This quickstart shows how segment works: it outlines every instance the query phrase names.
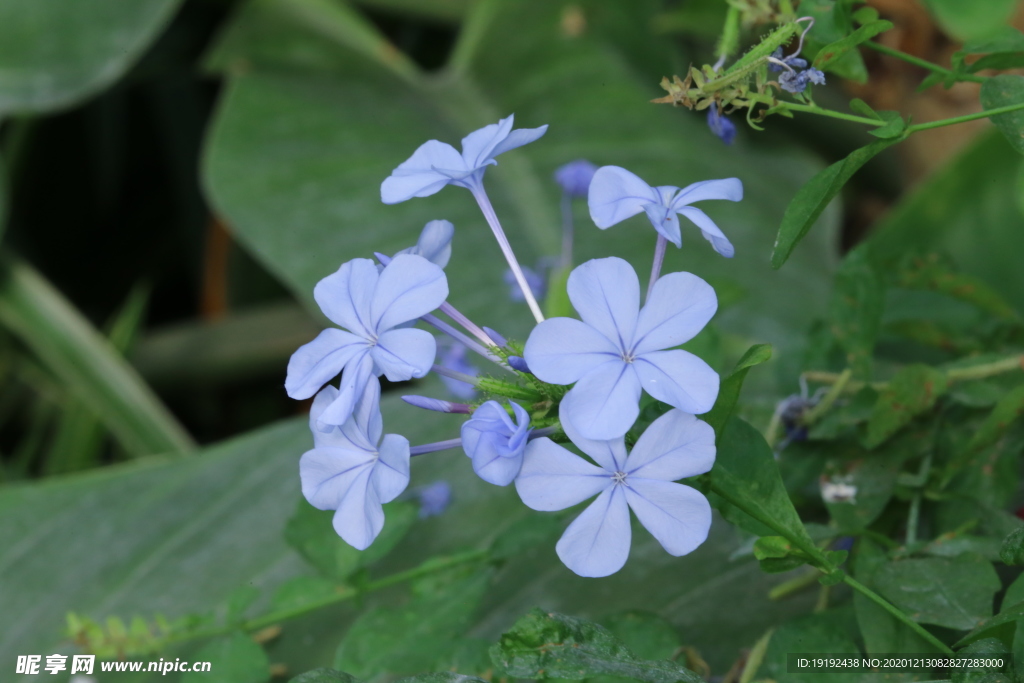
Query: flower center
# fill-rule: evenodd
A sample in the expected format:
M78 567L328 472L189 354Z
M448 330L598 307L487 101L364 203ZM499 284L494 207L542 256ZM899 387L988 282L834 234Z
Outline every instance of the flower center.
M622 471L617 471L612 476L614 484L624 484L628 474Z
M621 355L622 360L627 363L633 363L635 359L635 356L632 351L623 351Z

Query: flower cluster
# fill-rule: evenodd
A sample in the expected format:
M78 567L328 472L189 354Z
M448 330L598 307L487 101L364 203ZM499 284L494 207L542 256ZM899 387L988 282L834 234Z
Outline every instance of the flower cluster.
M447 301L449 292L444 269L452 256L453 225L444 219L429 222L415 245L392 256L352 259L317 284L313 297L336 328L327 329L292 355L285 385L291 398L314 399L310 416L314 447L299 461L303 494L314 507L335 511L334 527L344 540L360 550L370 546L384 525L383 505L401 495L408 485L411 456L462 447L478 477L498 487L513 484L524 503L535 510L560 510L598 496L567 529L555 549L565 565L581 576L607 576L625 565L631 541L630 510L670 555L688 554L705 540L711 521L709 502L697 491L676 481L709 471L715 459L714 431L695 416L711 410L718 395L719 377L702 359L678 347L700 332L717 311L713 287L690 272L660 274L667 243L682 247L680 216L693 223L721 256L733 257L734 247L710 217L692 204L709 199L741 200L743 189L739 179L710 180L683 187L651 186L626 169L578 160L559 168L554 177L563 190L563 249L559 261L547 260L545 268L572 267L572 201L586 197L593 222L603 230L643 212L657 233L652 270L642 305L639 278L631 265L617 256L588 261L570 271L565 292L580 318L544 318L536 297L547 283L520 266L484 188L484 173L500 154L541 138L547 127L515 130L511 116L464 137L461 152L435 139L424 143L383 182L380 197L388 205L433 194L450 184L470 190L501 248L520 299L528 303L537 323L522 345L472 321ZM463 403L422 396L404 396L406 402L427 410L470 415L457 438L412 447L404 436L383 433L379 376L394 382L423 377L431 372L446 380ZM625 434L635 427L643 392L665 405L664 414L647 426L627 454ZM441 513L452 494L443 484L424 501L424 515ZM505 376L494 379L466 362L467 351L493 364ZM449 338L440 343L417 323L429 325ZM575 445L589 460L565 448ZM338 386L327 384L340 375Z

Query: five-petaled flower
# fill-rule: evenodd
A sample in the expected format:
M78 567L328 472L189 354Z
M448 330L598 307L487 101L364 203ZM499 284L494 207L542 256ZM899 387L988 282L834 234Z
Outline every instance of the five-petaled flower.
M321 510L336 510L332 524L341 538L360 551L366 548L376 539L384 524L382 504L394 500L409 484L410 447L408 440L400 435L388 434L381 439L382 421L379 405L380 387L377 378L371 378L358 400L353 413L346 423L340 426L327 425L319 418L335 402L338 392L333 386L326 387L315 397L310 415L310 425L314 440L314 448L303 455L300 461L300 475L303 494L310 504Z
M683 272L667 274L657 281L643 309L639 307L639 280L631 265L621 259L613 257L588 261L572 271L567 283L568 297L582 319L552 318L536 326L527 340L523 357L536 377L551 384L577 384L564 396L560 413L572 421L579 433L590 439L614 439L627 433L638 415L641 387L656 399L690 413L699 414L709 411L717 398L719 375L699 357L680 349L668 350L693 338L707 323L717 310L717 299L712 287L695 275Z
M399 165L381 185L381 199L386 204L399 203L415 197L426 197L434 194L450 183L475 191L480 189L483 176L487 166L496 163L495 156L534 141L542 136L547 130L547 125L532 129L512 130L514 114L506 118L477 130L462 139L462 153L449 144L434 140L430 140L419 147L408 160Z
M498 402L493 400L486 402L475 410L471 419L464 423L461 429L462 445L467 455L471 458L474 471L485 481L500 486L505 486L512 482L519 473L530 432L530 417L526 410L514 402L508 401L515 416L515 421Z
M592 219L599 228L605 229L644 211L657 232L678 247L683 243L677 214L683 215L695 224L717 252L726 258L734 255L734 247L706 213L690 205L698 201L714 199L741 201L743 196L743 184L738 178L732 178L697 182L681 189L674 186L652 187L630 171L616 166L604 166L596 172L590 186L588 201Z
M705 541L711 522L711 510L707 499L695 489L674 481L710 471L715 457L715 436L712 428L692 415L678 410L670 411L653 422L644 432L628 455L623 437L611 440L590 440L579 434L571 420L566 420L563 402L562 426L570 440L596 462L596 466L547 438L533 440L527 448L521 472L515 483L517 491L525 504L534 510L553 511L564 509L599 495L568 527L556 546L557 555L573 572L586 577L607 576L619 570L627 560L631 542L629 509L633 510L640 522L672 556L686 555Z
M327 424L340 425L346 422L373 376L385 375L391 382L426 376L434 361L436 352L435 339L428 331L399 326L431 312L443 303L448 294L447 280L441 268L420 256L401 253L380 271L370 259L355 259L342 265L337 272L321 280L314 289L314 298L326 316L345 330L329 327L294 353L289 361L285 386L289 396L298 400L312 397L321 386L343 371L340 389L332 403L324 408L318 419Z

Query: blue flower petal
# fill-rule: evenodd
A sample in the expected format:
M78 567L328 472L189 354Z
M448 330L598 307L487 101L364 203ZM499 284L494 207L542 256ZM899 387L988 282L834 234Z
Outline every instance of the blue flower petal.
M348 365L343 372L337 397L323 412L320 416L320 422L330 425L343 425L351 416L356 404L365 393L369 382L373 379L374 360L368 352L354 358Z
M427 223L421 233L416 246L407 248L397 252L395 256L403 254L419 255L443 269L448 263L452 252L451 244L454 233L454 225L448 220L434 220Z
M339 503L346 493L363 474L369 472L375 460L375 454L371 452L338 448L314 448L303 455L300 460L300 476L303 495L311 505L321 510L336 509Z
M521 129L513 130L505 139L500 142L491 150L490 157L493 157L503 153L530 143L538 139L544 135L548 129L548 125L543 125L539 127L530 129Z
M702 234L712 245L716 252L727 258L733 257L735 252L733 245L731 243L713 221L702 211L694 207L686 206L680 208L679 212L690 220L701 229Z
M567 281L567 293L572 304L584 322L601 333L622 352L631 346L637 319L640 296L639 280L632 266L624 260L616 257L589 260L573 270Z
M344 541L359 550L364 550L373 542L383 527L384 515L380 499L372 482L373 468L364 468L341 499L333 519L334 529Z
M379 334L400 324L427 314L439 307L448 296L447 280L443 270L421 256L402 254L396 256L380 274L371 300L370 311L373 332Z
M673 244L678 247L682 247L682 240L678 218L675 212L662 204L652 204L644 204L644 209L652 225L658 233L664 237Z
M612 439L590 439L583 436L571 421L569 415L572 408L566 407L570 405L574 397L569 396L560 403L559 417L563 430L572 443L587 455L594 459L597 464L609 473L613 474L619 471L624 471L627 455L624 438L620 436Z
M396 204L414 197L425 197L436 193L450 182L450 178L434 170L436 168L467 170L462 155L450 145L436 140L431 140L420 146L409 159L399 165L381 185L381 199L386 204Z
M690 340L704 328L717 311L717 298L713 288L702 279L690 273L677 272L668 274L659 278L638 317L632 353L639 354L675 347Z
M644 204L661 202L658 193L649 185L633 173L617 166L603 166L596 171L590 185L588 195L588 203L592 219L599 228L605 229L639 213L644 210Z
M547 438L534 439L527 447L521 470L515 481L517 491L524 504L536 511L556 511L571 507L596 495L614 483L608 472L590 463Z
M286 391L291 398L301 400L314 396L321 387L338 375L349 362L369 349L367 342L359 336L337 329L329 328L324 330L312 341L302 346L293 353L288 364L285 385Z
M529 433L530 417L522 407L510 402L516 417L515 423L500 404L495 401L487 401L475 411L472 418L462 425L461 432L463 449L472 462L474 470L485 481L500 486L505 486L512 482L520 471Z
M641 393L641 381L632 364L621 361L605 363L581 378L563 399L561 410L579 433L589 440L608 440L623 436L632 426L639 414L639 401Z
M743 197L743 184L738 178L728 178L696 182L679 190L672 200L671 205L672 210L678 211L683 207L698 201L715 200L741 201Z
M389 503L404 491L410 481L410 449L409 442L405 437L394 434L387 434L381 442L379 449L379 459L374 468L373 483L376 488L380 503Z
M495 124L490 124L471 133L464 137L461 142L462 150L462 156L466 168L473 169L481 167L496 155L494 150L510 133L514 124L514 113Z
M583 376L603 364L621 359L621 352L611 341L592 327L581 321L569 318L551 318L537 325L531 333L524 348L524 357L532 372L543 381L558 384L569 384L577 381Z
M696 356L686 351L676 349L665 351L653 351L639 356L633 364L645 391L655 398L683 411L695 414L705 413L712 408L717 397L719 388L719 376L708 364Z
M692 415L679 410L671 410L655 420L640 437L627 458L624 469L632 482L632 477L673 481L705 473L711 470L716 456L715 433L711 426Z
M556 546L556 552L565 565L578 575L586 577L601 577L611 575L623 567L628 557L631 540L629 509L621 486L613 486L605 491L570 524Z
M380 336L376 345L370 348L370 354L378 367L390 381L402 381L423 377L430 371L436 356L436 340L430 333L423 330L410 328L391 329Z
M357 400L350 418L336 429L348 442L361 449L372 451L376 451L383 429L382 415L380 409L380 396L381 392L379 380L371 375L368 379L362 394ZM334 391L335 397L340 392Z
M337 325L365 338L371 338L374 332L370 308L373 295L378 283L378 269L372 260L359 258L346 262L334 273L320 280L314 288L314 298L325 315Z
M591 182L597 169L596 165L584 159L580 159L568 163L558 168L554 175L555 181L562 187L563 192L571 197L587 197Z
M658 541L667 552L674 556L684 555L694 550L706 540L712 519L711 508L706 498L693 488L680 484L653 479L635 478L631 476L627 479L628 485L619 488L625 489L626 500L641 523Z

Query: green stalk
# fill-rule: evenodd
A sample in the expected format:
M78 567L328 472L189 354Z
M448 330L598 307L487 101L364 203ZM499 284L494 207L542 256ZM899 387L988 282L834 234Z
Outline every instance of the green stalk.
M784 102L780 105L790 110L820 115L872 126L878 127L886 124L886 121L849 114L844 113L822 108L815 105L803 105L794 103Z
M789 530L778 524L775 520L759 515L757 511L746 505L743 501L737 500L713 483L709 482L710 489L748 515L770 528L812 559L819 570L827 574L833 574L842 570L832 564L814 544L801 537L790 534ZM946 653L953 654L952 650L920 625L876 593L848 575L843 573L843 582L878 604L889 613L927 641Z
M970 74L964 74L958 73L909 54L875 42L868 41L862 45L878 52L904 61L941 75L963 81L984 82L987 77Z
M1015 355L996 361L963 368L955 368L945 371L946 379L950 382L968 381L988 378L1016 370L1024 369L1024 355ZM819 371L806 371L802 374L806 380L823 384L836 385L842 378L844 374ZM847 381L845 385L844 393L855 393L865 386L870 386L878 391L888 387L888 382L879 382Z
M1024 109L1024 102L1014 104L966 115L951 118L909 126L907 129L908 134L920 131L986 118Z

